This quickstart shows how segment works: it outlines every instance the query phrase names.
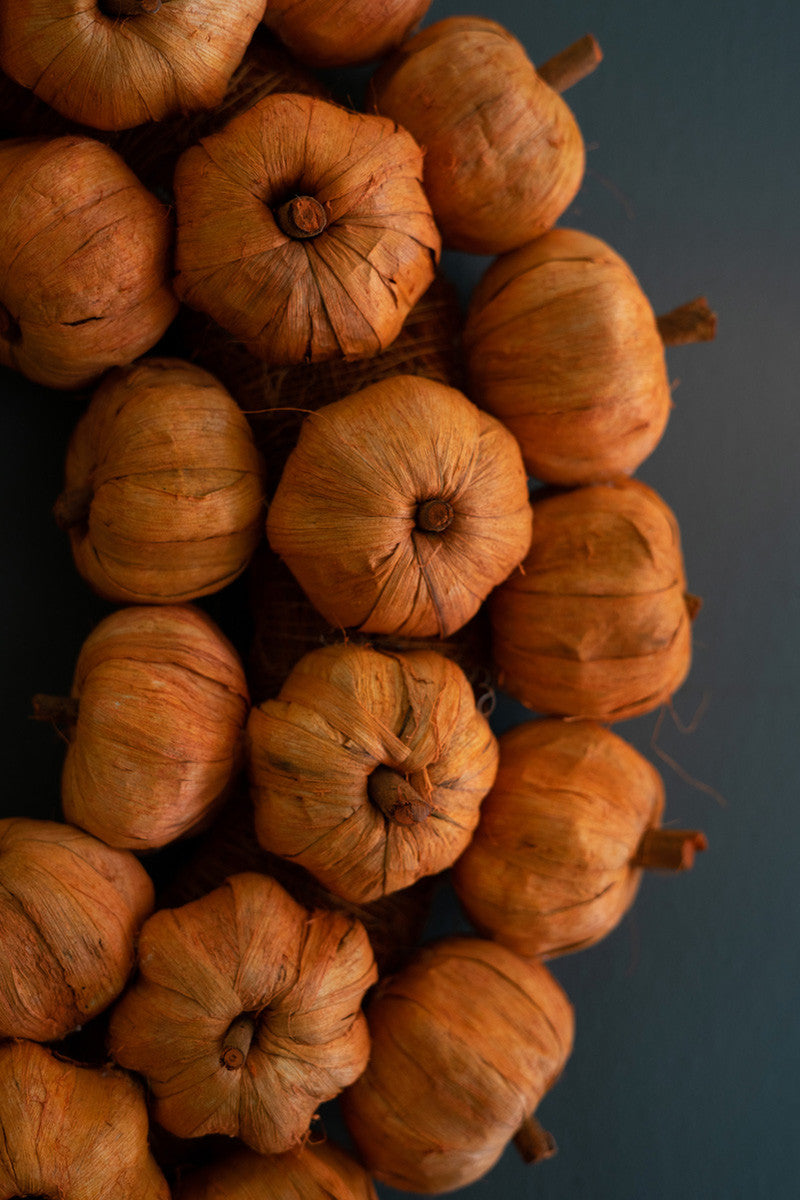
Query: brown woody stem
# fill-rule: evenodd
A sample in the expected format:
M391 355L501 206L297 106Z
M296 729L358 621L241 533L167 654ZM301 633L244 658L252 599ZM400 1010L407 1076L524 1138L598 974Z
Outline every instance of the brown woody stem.
M416 511L415 518L417 528L426 532L441 532L448 528L452 521L454 514L452 506L446 500L435 498L419 504Z
M370 774L367 786L368 798L378 807L385 817L403 826L412 826L426 820L432 811L431 805L424 799L407 778L391 768L379 766Z
M86 522L88 518L93 496L93 489L87 486L67 489L56 500L53 510L53 514L57 524L63 531Z
M256 1028L256 1023L253 1017L244 1012L231 1023L223 1041L220 1053L220 1064L228 1070L237 1070L243 1066L247 1058Z
M698 831L657 828L649 828L643 835L633 860L633 865L647 869L656 869L676 871L688 869L693 866L696 852L707 850L707 840L704 834Z
M703 601L701 597L695 595L690 593L684 593L684 600L689 618L692 622L695 620L703 605Z
M557 1152L557 1146L554 1138L541 1124L535 1116L531 1115L523 1123L513 1138L514 1144L525 1162L529 1164L545 1160L554 1156Z
M280 207L275 214L277 223L288 237L303 239L315 237L324 230L327 224L327 215L323 205L312 196L297 196Z
M717 316L711 309L705 296L699 296L690 301L657 318L657 327L663 343L667 346L672 346L710 341L715 338L717 329Z
M592 34L586 35L537 68L537 73L550 87L559 92L563 92L589 75L602 60L603 54L598 42Z
M78 720L79 702L77 698L50 695L46 694L37 694L32 697L33 715L36 720L49 721L59 724L73 724Z
M103 13L111 18L120 17L130 17L145 14L152 14L158 12L163 2L168 2L168 0L101 0L100 8Z

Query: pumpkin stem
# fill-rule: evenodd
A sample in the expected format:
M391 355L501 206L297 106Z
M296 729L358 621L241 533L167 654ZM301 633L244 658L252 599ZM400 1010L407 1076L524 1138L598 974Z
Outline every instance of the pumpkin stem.
M302 239L315 237L327 227L327 216L324 206L312 196L296 196L280 207L275 214L276 220L283 232L291 238Z
M424 822L432 811L431 805L421 795L407 778L396 771L385 766L379 766L370 774L367 786L368 798L378 807L385 817L400 825L411 826Z
M75 724L78 718L79 702L77 698L71 697L56 696L45 694L37 694L32 697L33 715L35 720L48 721L58 724Z
M592 34L586 35L535 69L539 76L552 88L560 94L589 75L602 60L603 54L598 42Z
M168 2L168 0L101 0L100 8L105 15L112 18L118 18L131 17L144 14L153 14L158 12L163 2Z
M448 528L453 519L454 513L452 506L446 500L435 498L419 504L415 513L416 528L426 532L441 532Z
M242 1013L230 1025L223 1040L220 1053L220 1065L229 1070L237 1070L243 1066L247 1058L256 1028L256 1023L253 1017L247 1013Z
M684 600L689 618L693 622L702 608L703 602L701 597L688 593L684 593Z
M717 327L717 316L710 308L706 297L698 296L692 300L658 317L657 322L658 330L664 345L671 346L709 341L715 339Z
M692 868L696 852L707 850L707 840L704 834L698 831L657 828L649 828L644 833L632 861L632 865L648 869L657 869L677 871Z
M53 508L53 514L59 528L66 531L75 526L83 524L87 521L93 497L92 487L84 486L65 490L57 499Z
M554 1138L541 1124L535 1116L531 1114L523 1123L513 1138L514 1144L525 1162L529 1164L545 1160L554 1156L557 1152L557 1145Z

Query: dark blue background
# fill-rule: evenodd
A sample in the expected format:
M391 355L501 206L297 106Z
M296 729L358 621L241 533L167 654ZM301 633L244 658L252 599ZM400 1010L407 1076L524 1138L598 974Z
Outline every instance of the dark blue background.
M598 38L606 58L593 75L566 94L589 146L586 183L563 221L604 238L629 261L658 312L704 291L720 316L716 343L668 351L675 407L663 442L637 473L673 507L682 530L689 585L706 603L696 623L693 670L668 712L614 726L659 766L667 786L667 819L707 830L710 848L687 877L645 879L636 907L605 943L551 965L577 1007L575 1051L560 1082L538 1111L560 1145L557 1159L526 1169L509 1150L490 1176L460 1193L472 1200L517 1196L539 1200L778 1200L800 1195L800 903L798 899L800 658L800 347L799 8L789 3L701 5L685 0L579 2L467 4L438 0L430 16L477 12L506 24L540 63L588 30ZM447 266L467 292L482 266L454 255ZM525 718L524 710L509 707L501 715L509 724Z
M660 767L667 783L669 821L706 830L711 848L685 878L647 878L633 912L603 944L552 965L577 1008L577 1041L563 1078L539 1110L560 1145L556 1160L526 1169L510 1150L488 1178L459 1193L470 1200L695 1200L787 1200L800 1194L800 906L798 902L800 655L799 319L800 173L798 152L800 9L788 0L701 6L687 0L576 2L493 0L493 4L434 0L430 19L470 11L498 19L520 38L538 63L591 29L606 54L596 73L567 94L589 145L587 178L564 221L604 238L629 261L658 312L705 291L720 317L716 343L669 351L675 407L664 441L638 474L670 503L681 524L690 589L703 597L691 674L669 711L615 726ZM61 748L52 734L28 720L30 693L67 689L79 646L106 606L93 599L74 573L65 541L51 523L50 508L60 486L64 446L84 401L48 393L0 371L5 516L2 526L4 812L56 816ZM450 254L445 265L466 298L486 261ZM435 929L452 929L456 909L443 900ZM530 715L507 703L498 718L506 726Z

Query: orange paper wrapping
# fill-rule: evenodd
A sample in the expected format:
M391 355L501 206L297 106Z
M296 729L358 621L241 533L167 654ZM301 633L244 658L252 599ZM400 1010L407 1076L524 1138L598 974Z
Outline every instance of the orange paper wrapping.
M526 477L516 441L497 420L481 412L455 389L414 376L398 376L370 386L313 414L304 424L297 447L290 456L268 514L267 531L271 546L286 562L312 602L332 624L406 636L448 636L474 616L485 596L521 562L531 539L531 516Z
M409 311L432 281L441 243L421 186L422 154L410 135L385 118L348 112L326 101L296 94L269 95L180 158L174 179L178 221L176 290L183 301L207 314L245 344L252 353L275 365L342 357L368 357L386 348L397 335Z
M669 699L688 674L691 656L691 622L698 604L687 595L679 532L674 515L656 493L640 482L625 479L544 497L534 504L534 538L523 568L494 593L490 604L494 658L500 686L532 709L545 713L590 717L608 722L645 713Z
M278 1153L301 1145L316 1107L361 1075L369 1053L369 1035L359 1004L377 974L367 936L359 921L340 913L305 910L270 878L255 874L232 875L221 888L179 909L158 911L144 926L140 940L138 981L113 1010L109 1046L118 1062L145 1075L155 1098L155 1117L171 1132L183 1138L218 1133L236 1136L261 1153Z
M424 184L445 243L456 249L494 255L518 246L550 229L575 196L584 175L585 155L582 136L572 113L559 94L538 75L522 44L497 22L472 16L448 18L433 24L405 43L373 78L373 94L377 110L404 125L425 149Z
M0 30L0 67L68 118L99 129L116 130L218 104L264 11L265 0L227 0L224 10L209 0L148 0L106 0L101 4L88 4L83 0L19 0L5 5Z
M705 849L703 834L660 828L665 792L658 772L635 749L612 732L590 721L571 722L552 719L525 723L500 738L500 766L495 784L482 806L480 827L453 870L453 884L469 917L479 929L524 956L555 955L586 948L610 932L633 903L644 866L689 867L696 849ZM652 858L653 845L674 844L682 837L682 845L673 861Z
M10 1042L0 1046L0 1199L14 1200L18 1197L51 1196L73 1200L169 1200L169 1187L148 1150L148 1115L141 1089L126 1073L109 1068L89 1069L57 1058L42 1047L30 1042Z
M111 848L71 825L21 818L0 820L0 1037L23 1037L42 1042L62 1038L104 1010L122 991L134 966L135 942L140 926L154 906L153 885L144 869L131 853Z
M99 595L118 603L177 603L219 591L244 571L262 535L264 481L262 463L247 422L235 402L214 377L197 367L179 360L153 358L107 376L74 431L67 454L64 491L54 507L57 521L68 531L77 568Z
M343 1097L345 1119L366 1166L379 1180L405 1190L427 1193L447 1192L475 1181L488 1171L558 1077L572 1048L573 1011L561 988L538 961L522 959L505 948L480 939L454 938L422 948L416 961L381 987L367 1010L373 1044L367 1072Z
M332 892L351 901L366 902L410 885L418 878L444 870L461 853L477 823L480 802L493 781L496 769L496 742L485 719L476 709L471 686L457 664L429 650L396 655L356 646L332 646L306 654L291 674L278 697L252 710L248 725L250 767L259 842L267 849L303 865Z
M61 780L65 816L113 845L143 850L161 846L205 824L224 798L242 759L241 739L249 707L248 694L243 668L232 646L205 614L188 606L143 607L118 610L99 624L83 645L76 667L72 694L78 705Z

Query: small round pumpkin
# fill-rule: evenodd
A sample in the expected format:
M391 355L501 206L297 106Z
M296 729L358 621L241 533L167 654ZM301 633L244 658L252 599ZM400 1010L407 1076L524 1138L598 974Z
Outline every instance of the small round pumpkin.
M646 713L669 699L687 676L691 658L691 623L700 603L687 593L679 530L674 514L654 491L640 482L624 478L610 483L547 495L534 502L534 537L523 567L494 592L490 604L494 661L499 685L524 704L544 714L581 716L609 722Z
M55 1197L66 1200L169 1200L170 1190L148 1148L148 1115L141 1089L126 1073L105 1066L99 1069L80 1066L60 1058L35 1043L22 1041L0 1044L0 1198L14 1200L20 1197Z
M480 254L497 254L519 246L551 228L574 198L583 179L585 160L583 140L574 116L560 95L539 75L521 43L499 23L479 17L467 16L442 19L411 38L381 67L371 83L376 110L406 127L425 150L424 185L445 245Z
M530 543L531 515L525 471L515 439L497 420L473 406L460 391L417 376L398 376L377 383L318 411L307 418L268 512L267 531L271 547L283 558L314 605L332 624L377 633L445 637L467 623L490 592L518 566Z
M278 696L253 709L248 722L248 750L258 838L263 848L303 865L334 894L359 903L375 899L449 867L465 847L478 821L479 804L491 785L496 771L496 741L485 718L477 711L470 683L454 662L430 650L395 655L352 645L324 647L305 656L295 667Z
M269 0L263 22L303 61L317 67L335 67L365 62L381 57L403 40L429 9L431 0L345 0L334 5L327 0Z
M7 0L0 18L0 67L69 119L103 130L119 130L200 108L212 108L222 100L229 80L263 14L266 0L228 0L224 9L208 0L92 0Z
M84 643L77 662L72 690L72 719L62 779L62 799L66 818L113 845L139 850L158 848L205 825L224 799L241 761L241 739L250 703L243 668L232 646L207 615L189 606L143 607L118 610L102 621Z
M154 1098L154 1116L169 1132L185 1138L214 1133L236 1136L261 1153L280 1153L301 1146L318 1104L333 1097L362 1073L369 1055L369 1037L360 1001L378 975L366 934L359 921L340 913L306 910L269 877L247 873L230 877L222 887L178 909L157 911L143 927L139 944L139 976L111 1014L109 1046L116 1061L145 1075Z
M620 737L593 721L544 720L527 722L500 737L500 765L495 783L481 808L481 821L471 842L453 869L452 880L463 907L476 928L524 956L552 956L586 948L601 939L617 925L634 901L644 868L684 869L692 865L695 851L705 849L705 837L698 832L661 827L665 793L660 775L642 755Z
M263 465L244 414L216 379L200 368L176 359L145 359L132 367L107 375L74 431L66 457L64 491L55 504L56 521L68 532L77 569L99 595L119 603L179 603L218 591L243 573L263 533Z
M422 153L410 135L385 118L350 112L326 101L298 94L269 95L180 157L174 179L177 213L176 289L183 302L206 313L257 356L277 366L342 357L368 357L385 349L396 337L408 313L432 281L441 243L421 185Z
M473 294L465 332L471 393L477 402L504 422L518 439L528 471L544 481L564 485L598 482L634 472L660 441L672 406L663 343L652 308L627 263L600 239L572 229L556 229L493 262Z
M404 1190L435 1194L462 1187L481 1177L493 1166L511 1139L525 1131L534 1109L558 1078L572 1049L573 1011L560 986L537 960L524 960L503 946L477 938L450 938L424 947L408 967L379 986L367 1009L373 1051L366 1072L342 1097L344 1116L365 1166L380 1181Z
M169 282L171 230L167 209L143 187L116 152L89 137L65 136L48 139L15 139L0 144L0 364L12 367L34 381L54 388L75 389L91 384L109 367L128 363L148 350L161 338L179 308Z
M205 1169L190 1174L181 1180L175 1194L176 1200L251 1200L255 1196L260 1200L342 1200L378 1200L371 1180L362 1167L349 1155L330 1142L309 1143L297 1151L278 1155L262 1156L246 1148L234 1151Z
M137 859L126 851L113 849L71 825L21 818L0 820L0 1037L21 1037L43 1042L62 1038L104 1010L123 990L134 965L136 935L154 905L153 883Z

